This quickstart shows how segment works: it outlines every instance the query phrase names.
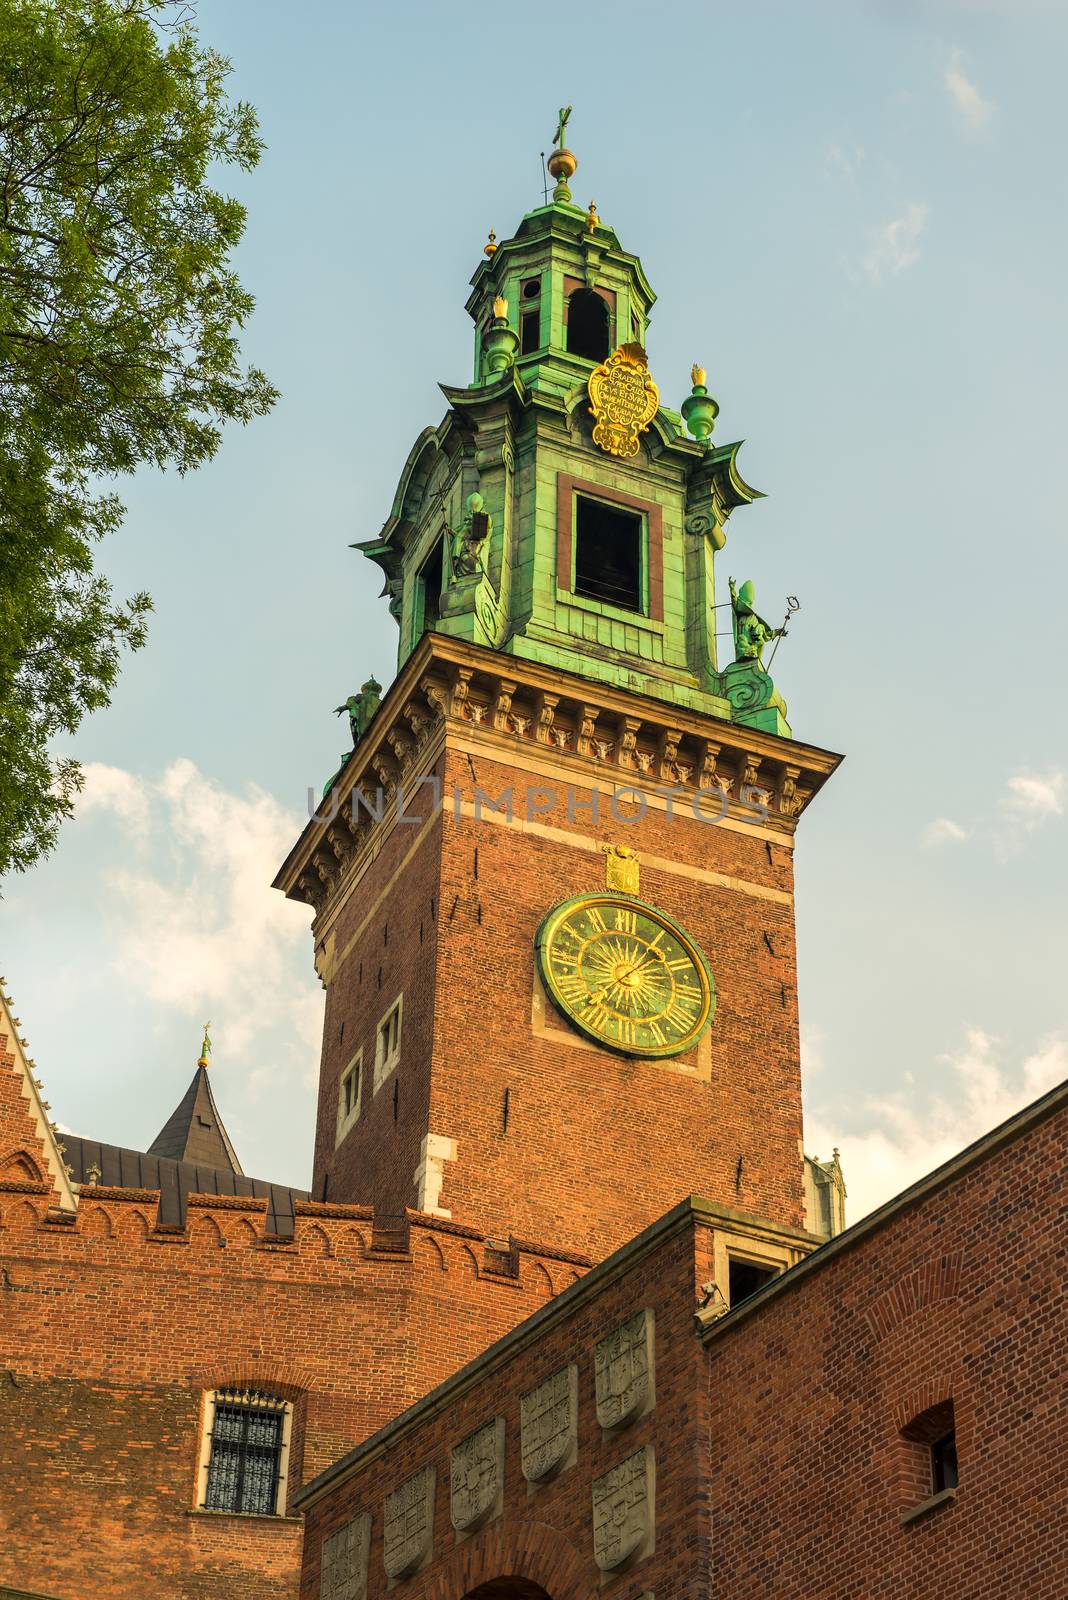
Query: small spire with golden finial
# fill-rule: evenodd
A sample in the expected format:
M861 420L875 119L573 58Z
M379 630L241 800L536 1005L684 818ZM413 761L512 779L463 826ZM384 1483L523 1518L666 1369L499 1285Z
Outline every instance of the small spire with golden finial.
M483 248L483 253L487 258L491 258L497 252L498 246L496 242L496 235L494 230L491 226L489 232L487 241Z
M210 1022L206 1022L203 1026L203 1038L200 1056L197 1062L198 1067L208 1068L209 1064L209 1058L213 1047L211 1039L209 1035Z
M696 362L691 366L692 392L684 400L680 409L687 428L696 441L703 446L707 446L719 411L718 403L709 395L707 387L707 370Z
M577 157L565 145L567 125L573 108L568 106L560 109L553 142L555 147L549 157L547 164L548 171L556 181L553 196L554 203L570 203L572 195L567 181L573 177L578 165Z
M595 200L590 200L585 225L588 232L592 234L601 224L599 216L597 212Z

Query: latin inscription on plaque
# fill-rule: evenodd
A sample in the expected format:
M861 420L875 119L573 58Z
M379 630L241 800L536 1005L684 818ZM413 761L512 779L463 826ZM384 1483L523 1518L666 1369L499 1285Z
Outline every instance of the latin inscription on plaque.
M497 1418L471 1434L452 1450L450 1463L451 1521L458 1534L465 1535L472 1533L499 1514L503 1506L504 1418Z
M321 1600L366 1600L371 1523L371 1513L363 1512L323 1541L321 1565Z
M577 1404L578 1368L573 1364L560 1370L521 1398L521 1466L524 1477L531 1483L547 1481L575 1460L577 1444Z
M654 1402L654 1312L650 1309L644 1309L621 1324L595 1345L595 1385L597 1418L603 1430L611 1430L621 1427L650 1410Z
M410 1576L429 1560L432 1550L435 1473L433 1466L427 1466L386 1496L384 1516L384 1566L388 1577L394 1581Z
M646 1446L593 1482L592 1490L594 1554L598 1568L603 1572L615 1571L626 1563L652 1553L654 1537L655 1461L652 1447Z

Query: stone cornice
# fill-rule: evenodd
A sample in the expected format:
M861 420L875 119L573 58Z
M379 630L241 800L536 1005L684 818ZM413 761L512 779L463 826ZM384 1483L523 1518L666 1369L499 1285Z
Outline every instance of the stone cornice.
M754 827L757 806L766 807L768 825L781 835L792 833L801 812L841 761L840 755L716 718L442 635L427 633L403 667L370 726L280 869L273 886L323 913L342 885L358 872L396 820L398 796L412 813L417 781L431 773L450 731L482 729L488 746L506 763L510 751L549 754L577 787L608 783L653 791L669 787L690 797L715 790L722 814ZM355 790L374 803L377 816L353 805Z

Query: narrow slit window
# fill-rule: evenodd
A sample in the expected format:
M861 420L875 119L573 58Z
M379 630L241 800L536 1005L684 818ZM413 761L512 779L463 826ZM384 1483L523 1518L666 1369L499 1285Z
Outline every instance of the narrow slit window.
M339 1081L338 1101L335 1145L340 1144L360 1116L362 1093L362 1050L353 1057L343 1072Z
M440 539L419 570L418 578L419 588L419 632L433 631L440 617L440 605L443 575L443 546Z
M937 1494L949 1489L956 1489L958 1485L957 1449L955 1434L950 1432L934 1442L931 1447L932 1479L933 1492Z
M402 1017L402 996L394 1004L380 1021L377 1034L374 1080L375 1093L398 1064L400 1056Z
M949 1503L958 1487L958 1460L954 1404L952 1398L946 1398L913 1418L901 1431L902 1522L908 1524L924 1516L936 1506Z
M622 609L638 612L643 611L642 582L643 519L640 514L579 495L575 509L575 566L574 591L577 595L611 604Z
M520 324L521 346L520 355L528 355L536 352L540 347L540 326L541 320L539 307L535 305L533 309L523 311Z

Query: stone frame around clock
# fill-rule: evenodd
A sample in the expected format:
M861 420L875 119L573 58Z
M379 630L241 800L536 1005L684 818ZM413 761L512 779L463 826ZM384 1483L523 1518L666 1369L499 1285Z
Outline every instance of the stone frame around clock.
M588 1043L626 1059L662 1062L696 1050L710 1027L717 1006L717 990L710 964L694 938L669 915L647 901L622 892L600 891L581 894L556 903L546 913L538 927L534 940L535 968L541 987L557 1014ZM568 915L572 909L590 905L622 907L642 913L663 924L683 945L705 977L709 996L707 1012L702 1024L684 1043L659 1049L628 1048L608 1040L588 1029L568 1010L556 991L545 955L547 933L550 923Z

